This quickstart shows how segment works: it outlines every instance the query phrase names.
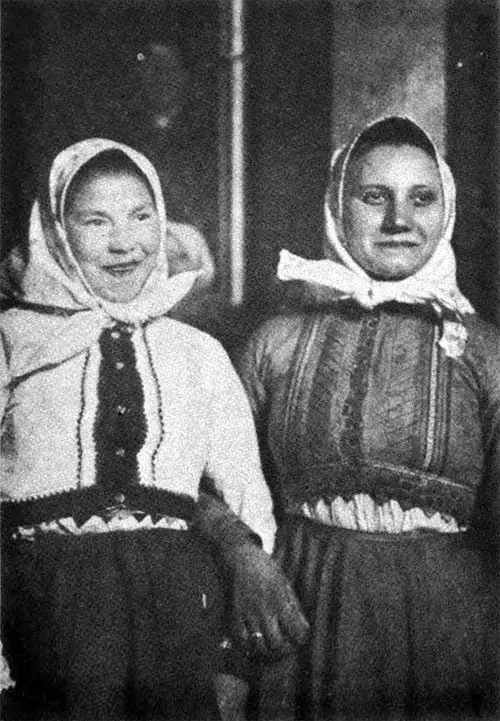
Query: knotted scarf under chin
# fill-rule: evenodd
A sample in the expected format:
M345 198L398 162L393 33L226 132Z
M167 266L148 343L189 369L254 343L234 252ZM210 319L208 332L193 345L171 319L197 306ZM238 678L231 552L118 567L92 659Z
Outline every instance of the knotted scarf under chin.
M365 309L370 310L381 304L392 301L408 304L427 304L432 306L439 319L445 312L452 315L453 320L443 319L442 332L439 343L448 357L458 357L463 354L468 336L462 321L462 314L474 313L474 309L466 298L452 287L440 285L431 279L423 281L415 276L399 281L378 281L367 276L363 276L330 259L316 260L308 260L295 255L282 249L277 272L278 278L283 281L298 280L332 289L332 301L348 299L352 299Z

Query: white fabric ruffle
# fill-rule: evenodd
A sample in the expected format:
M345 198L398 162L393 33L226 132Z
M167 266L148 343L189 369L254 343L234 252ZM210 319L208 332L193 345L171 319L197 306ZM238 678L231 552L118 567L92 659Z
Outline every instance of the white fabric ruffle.
M425 529L445 533L457 533L466 529L459 527L455 519L444 515L438 512L429 513L417 507L404 511L396 500L392 499L382 505L378 505L368 494L356 494L351 500L346 501L341 497L337 497L330 503L321 498L315 505L307 502L302 506L302 513L305 517L329 526L368 532L380 532L396 534Z

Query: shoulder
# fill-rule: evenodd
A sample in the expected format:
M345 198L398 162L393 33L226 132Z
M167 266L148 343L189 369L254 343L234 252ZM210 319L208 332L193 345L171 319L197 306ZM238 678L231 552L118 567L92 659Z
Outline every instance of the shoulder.
M500 362L500 329L493 324L484 320L476 314L465 316L464 322L469 335L468 344L468 348L476 354L480 354L492 359L494 358Z
M482 385L496 396L500 396L500 329L491 323L485 321L476 315L466 317L465 322L468 333L467 347L464 356L464 360L470 363L481 379Z
M230 365L229 357L221 343L215 338L204 331L177 319L166 316L155 320L151 325L150 339L158 348L167 350L176 357L186 359L189 363L193 363L200 369L213 367L219 365Z
M297 339L311 316L312 315L302 312L292 312L278 315L269 318L260 325L252 335L252 340L257 343L269 346L278 346L291 339Z
M168 316L163 316L154 320L150 325L151 328L160 339L171 344L174 343L180 343L189 347L218 351L223 350L221 343L215 338L206 332L181 320Z
M292 312L274 316L267 319L256 329L242 349L239 359L239 366L243 367L252 365L262 368L270 366L283 370L289 363L300 340L302 332L311 316L303 312Z

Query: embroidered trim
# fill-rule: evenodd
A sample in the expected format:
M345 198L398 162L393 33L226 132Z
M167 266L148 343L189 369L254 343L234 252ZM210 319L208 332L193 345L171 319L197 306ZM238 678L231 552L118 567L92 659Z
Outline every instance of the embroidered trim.
M341 456L348 462L356 462L362 458L362 444L363 424L362 407L368 388L368 377L373 349L380 318L380 312L376 310L364 317L361 321L358 344L354 358L354 366L350 381L350 388L342 412L344 424L339 443Z
M359 462L349 464L339 458L337 462L312 466L299 474L290 473L283 477L281 482L286 489L289 502L288 512L296 512L305 502L314 503L322 498L332 503L338 495L348 501L356 494L367 493L377 504L382 505L392 499L398 501L404 511L416 506L424 510L437 511L453 516L460 525L468 526L475 493L473 489L444 477L414 469L380 462Z
M186 520L169 516L154 516L129 512L109 519L94 515L89 518L82 526L78 526L73 517L62 518L49 522L45 522L32 526L20 526L13 532L13 538L19 540L34 541L36 537L48 534L71 536L90 535L117 532L127 532L140 530L159 529L182 531L190 530Z
M80 386L80 410L78 415L77 424L77 483L80 488L82 480L83 454L82 429L82 421L84 416L86 404L85 395L85 386L90 358L90 351L86 351Z
M164 439L164 417L160 383L156 371L153 361L150 345L149 344L145 332L143 335L143 340L151 373L155 388L157 399L157 413L159 421L159 436L155 447L151 455L151 476L154 482L156 480L156 461L159 451Z
M77 525L81 525L93 515L103 516L119 504L120 508L139 509L145 514L154 516L165 515L190 521L193 517L196 506L195 500L190 496L152 487L138 485L129 487L126 491L117 495L95 485L82 489L67 491L42 497L17 500L1 501L0 506L2 531L22 526L33 526L43 522L48 522L62 518L73 517Z

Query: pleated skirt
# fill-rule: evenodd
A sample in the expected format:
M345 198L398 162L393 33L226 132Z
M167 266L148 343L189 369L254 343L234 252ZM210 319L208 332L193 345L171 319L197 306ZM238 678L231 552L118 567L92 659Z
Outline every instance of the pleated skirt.
M477 718L498 719L499 594L497 567L469 534L374 534L327 527L309 520L296 517L288 520L279 533L277 555L294 587L312 627L310 641L296 658L267 668L262 676L261 719L374 719L467 720Z
M217 666L225 615L224 585L211 555L191 532L154 529L81 536L46 535L33 541L11 541L4 543L2 613L3 647L17 685L13 692L8 692L1 719L160 719L194 721L218 718L212 680Z

